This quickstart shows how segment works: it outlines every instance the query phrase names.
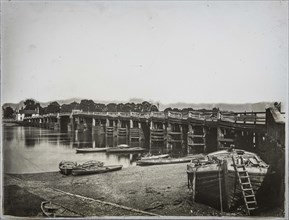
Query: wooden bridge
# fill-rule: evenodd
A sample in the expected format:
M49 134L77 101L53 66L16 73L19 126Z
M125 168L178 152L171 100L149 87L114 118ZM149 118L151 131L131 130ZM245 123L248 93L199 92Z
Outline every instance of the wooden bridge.
M93 134L104 134L108 136L126 137L133 141L139 141L143 139L150 142L150 147L159 142L164 142L169 146L178 144L183 148L185 153L207 152L227 148L232 144L239 148L251 150L258 147L258 143L264 136L266 132L266 112L232 112L210 111L207 110L203 111L191 111L183 113L170 111L166 112L79 112L51 114L24 118L23 125L32 126L71 132L90 132Z

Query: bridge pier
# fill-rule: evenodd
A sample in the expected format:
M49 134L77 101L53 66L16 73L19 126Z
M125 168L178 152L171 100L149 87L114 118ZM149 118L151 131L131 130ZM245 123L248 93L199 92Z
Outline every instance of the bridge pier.
M120 124L120 126L118 126L118 130L117 133L118 137L127 137L128 135L129 121L124 120L120 120L118 121Z
M164 142L165 140L165 126L162 122L152 121L150 123L150 146L153 147L151 146L155 143Z
M84 132L87 128L87 124L85 123L83 117L79 116L77 117L75 117L75 131L80 133Z
M95 135L100 135L105 133L105 128L106 126L102 124L102 120L101 119L93 118L92 119L92 134Z
M256 133L252 132L242 131L237 131L235 135L236 136L235 140L235 144L236 148L238 148L253 152L257 149L257 140Z
M106 135L111 136L113 136L114 130L113 121L109 119L106 119L105 129L106 133Z
M130 141L140 141L141 139L142 134L141 123L138 121L136 121L130 120L130 126L129 133Z
M235 133L234 129L230 129L218 126L217 131L217 132L218 150L227 149L229 148L231 144L235 144Z
M66 125L64 121L63 123L61 119L60 127L61 125L61 130L66 128L64 127L66 127L68 132L74 132L75 130L75 120L73 116L74 115L70 115L68 118L67 123Z
M188 145L188 154L201 153L206 153L207 149L206 143L207 129L202 125L197 125L189 124L188 127L187 139Z

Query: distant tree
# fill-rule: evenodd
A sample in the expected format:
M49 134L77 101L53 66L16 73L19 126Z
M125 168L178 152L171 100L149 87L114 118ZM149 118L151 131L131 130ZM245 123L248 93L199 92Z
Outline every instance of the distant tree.
M159 111L156 105L152 105L150 111L153 112L158 112Z
M134 111L137 112L142 112L143 108L143 105L140 103L139 103L135 105Z
M32 99L28 99L24 101L24 106L25 104L24 110L36 110L37 108L37 106L34 100Z
M95 111L95 104L93 100L89 100L86 99L82 100L81 99L80 105L80 109L85 112L91 112Z
M193 111L194 111L194 109L190 107L188 108L184 108L180 111L184 113L186 112Z
M173 108L172 112L173 111L176 112L180 112L181 110L177 108Z
M173 111L173 109L169 107L170 108L167 108L163 111L166 113L169 111Z
M44 114L44 108L39 104L41 103L36 103L36 109L38 109L38 113L41 115Z
M46 107L44 113L45 111L45 114L55 113L59 113L61 108L60 109L60 105L56 102L53 102L51 103Z
M96 103L95 106L95 111L98 112L103 112L105 108L105 104L100 103Z
M14 116L14 111L12 107L9 106L7 107L3 110L3 114L4 118L13 118Z
M117 111L120 112L124 112L124 106L126 106L122 103L118 103L120 104L117 104Z
M143 102L142 103L142 112L150 112L151 108L151 104L149 102L145 101Z
M80 104L76 102L73 102L69 104L71 108L71 110L80 110Z
M117 104L115 103L110 103L108 104L107 104L105 108L107 112L117 112Z
M60 112L64 113L65 112L72 112L72 109L70 104L63 104L61 107Z
M136 105L136 104L132 102L131 104L130 102L130 109L133 113L135 111Z
M60 113L61 112L72 112L72 110L80 110L80 104L76 102L73 102L69 104L63 104L61 107Z
M124 112L128 112L132 111L133 107L131 104L132 103L126 103L123 107L122 111Z

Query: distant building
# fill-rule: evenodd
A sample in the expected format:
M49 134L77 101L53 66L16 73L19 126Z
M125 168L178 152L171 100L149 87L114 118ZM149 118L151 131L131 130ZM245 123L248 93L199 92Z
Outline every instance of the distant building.
M24 121L22 120L26 117L30 117L39 116L39 112L37 108L37 110L26 110L20 109L22 110L18 110L16 113L16 120L19 121Z

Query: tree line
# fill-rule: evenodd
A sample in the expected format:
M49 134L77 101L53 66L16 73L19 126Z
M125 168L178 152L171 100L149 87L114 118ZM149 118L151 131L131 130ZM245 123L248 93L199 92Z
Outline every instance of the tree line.
M36 102L32 99L28 99L24 101L24 105L21 110L30 110L37 111L41 115L53 113L58 113L71 112L74 110L79 110L85 112L158 112L159 110L157 106L153 104L146 101L136 104L132 102L130 103L117 103L119 104L113 103L106 104L100 103L96 103L92 100L84 99L79 102L73 102L69 104L64 104L60 105L59 103L55 101L50 103L48 106L44 107L41 106L40 103ZM15 116L16 110L9 106L3 109L3 118L14 118ZM181 109L177 108L169 108L164 109L165 114L169 111L178 112L186 112L193 111L193 108L185 108ZM213 107L213 114L215 115L219 109ZM201 109L198 111L206 111L206 109Z
M72 112L74 110L79 110L85 112L152 112L159 111L157 106L153 104L146 101L137 104L133 103L117 103L119 104L113 103L106 104L100 103L96 103L92 100L84 99L79 102L73 102L69 104L64 104L60 105L57 101L51 102L47 107L42 107L39 103L32 99L28 99L24 101L24 106L20 110L29 110L38 111L39 115L54 113ZM9 106L3 109L3 118L12 118L15 116L16 110Z

